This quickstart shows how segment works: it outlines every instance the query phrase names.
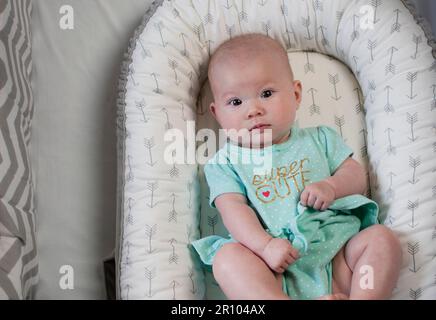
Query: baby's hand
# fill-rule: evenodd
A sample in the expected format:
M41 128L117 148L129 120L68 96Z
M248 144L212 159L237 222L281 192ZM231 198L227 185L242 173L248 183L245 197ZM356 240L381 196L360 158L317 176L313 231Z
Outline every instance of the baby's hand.
M317 210L321 210L322 211L326 210L335 199L335 191L332 185L324 180L309 185L305 187L305 188L301 194L300 199L301 204L305 206L312 207Z
M283 273L288 266L293 263L298 259L298 250L295 249L288 240L279 238L272 238L265 247L262 252L261 257L270 268L274 271L279 273Z

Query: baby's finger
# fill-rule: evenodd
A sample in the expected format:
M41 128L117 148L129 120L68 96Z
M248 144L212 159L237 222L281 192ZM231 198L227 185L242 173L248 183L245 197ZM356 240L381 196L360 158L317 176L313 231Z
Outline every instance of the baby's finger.
M313 204L314 206L316 199L317 201L317 196L315 194L311 193L308 198L307 202L307 206L312 207L313 207Z
M321 208L321 211L325 211L329 206L330 204L327 202L323 202L323 204Z
M314 204L313 208L317 210L320 210L322 208L324 201L322 199L318 198Z
M295 260L297 260L299 257L299 251L295 248L292 246L290 248L290 256Z
M273 270L276 271L278 273L283 273L285 269L284 268L280 266L281 267L279 267Z
M309 194L310 193L306 190L302 190L304 191L302 192L300 197L300 201L303 206L306 206L307 205L307 201Z
M286 260L287 266L288 266L294 263L295 261L295 260L291 255L287 257Z

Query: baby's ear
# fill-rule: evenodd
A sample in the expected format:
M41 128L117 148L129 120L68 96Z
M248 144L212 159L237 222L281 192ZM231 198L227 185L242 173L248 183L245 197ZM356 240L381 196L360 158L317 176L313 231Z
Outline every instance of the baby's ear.
M215 119L216 119L216 114L215 103L213 102L211 102L209 107L210 111Z
M293 87L294 91L295 99L297 103L298 107L296 108L298 108L301 102L302 98L302 85L300 81L299 80L295 80L293 83Z

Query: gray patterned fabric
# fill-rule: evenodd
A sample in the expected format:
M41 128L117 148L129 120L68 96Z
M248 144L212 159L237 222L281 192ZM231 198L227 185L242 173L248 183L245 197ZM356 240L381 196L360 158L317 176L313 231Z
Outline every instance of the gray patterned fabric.
M37 250L35 244L35 210L33 192L32 173L29 160L29 149L31 124L33 113L33 98L30 83L30 78L32 67L30 18L32 7L32 0L1 0L0 5L0 299L31 299L38 280L38 271Z

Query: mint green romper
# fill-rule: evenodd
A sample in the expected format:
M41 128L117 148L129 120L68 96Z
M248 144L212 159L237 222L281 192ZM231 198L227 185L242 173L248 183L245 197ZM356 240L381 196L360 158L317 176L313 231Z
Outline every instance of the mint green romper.
M260 149L250 149L227 143L208 162L203 169L210 189L210 206L215 207L214 201L217 196L226 193L241 193L247 197L247 203L254 211L267 232L274 237L287 238L300 253L300 257L285 270L282 285L283 291L293 299L314 299L332 292L332 260L349 239L361 230L378 222L378 205L373 201L361 195L352 195L337 199L323 212L302 205L299 201L301 193L307 185L324 179L334 174L335 170L354 152L344 142L334 129L324 126L305 128L298 128L295 124L291 130L291 137L285 142ZM229 239L214 235L194 241L191 244L209 271L216 253L224 244L237 241L229 235ZM259 167L267 158L271 159L268 166Z

